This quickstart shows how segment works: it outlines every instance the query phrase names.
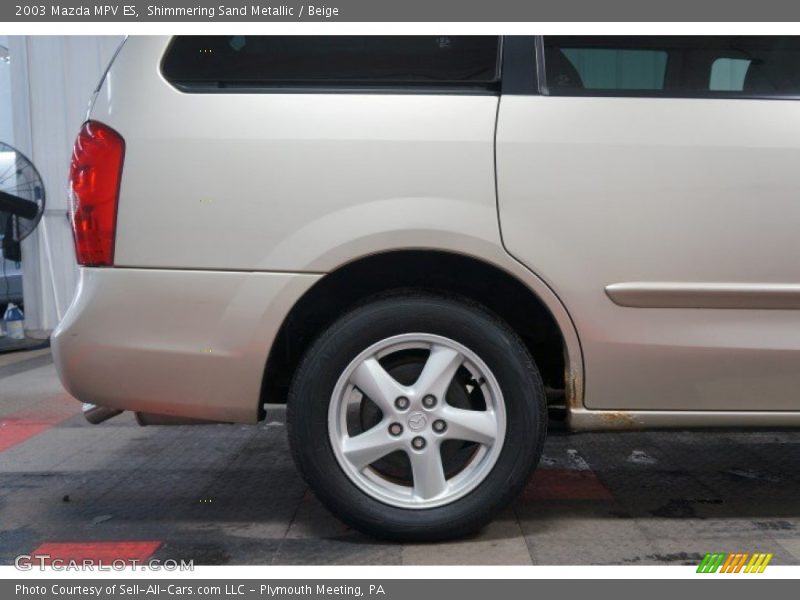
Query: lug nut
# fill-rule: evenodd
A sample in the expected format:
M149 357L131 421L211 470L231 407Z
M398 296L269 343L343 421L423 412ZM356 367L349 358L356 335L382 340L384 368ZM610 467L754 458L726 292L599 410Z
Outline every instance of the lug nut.
M447 425L445 421L441 420L435 420L432 425L433 430L437 433L441 433L445 431L447 427Z
M435 396L431 395L427 395L423 397L422 402L423 407L430 409L435 406L437 401Z
M392 423L389 427L389 433L394 436L398 436L402 434L403 430L403 428L401 424L397 423Z
M398 397L395 401L395 405L397 409L401 410L405 410L408 408L410 403L408 398L406 397L400 396L402 397Z
M426 444L426 442L424 438L418 436L412 439L412 447L417 450L420 450L424 448Z

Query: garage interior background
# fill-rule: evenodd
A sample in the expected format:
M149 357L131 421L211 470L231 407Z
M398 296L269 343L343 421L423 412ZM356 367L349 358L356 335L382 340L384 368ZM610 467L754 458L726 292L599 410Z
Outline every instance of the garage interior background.
M30 157L42 176L46 191L45 227L39 226L22 244L23 293L25 308L25 326L29 336L45 337L56 325L72 299L77 281L77 270L71 232L67 218L67 173L73 141L81 124L85 119L90 96L123 37L115 36L0 36L0 45L8 49L8 56L0 62L0 139ZM46 254L44 235L48 236L53 262L54 281L52 283Z

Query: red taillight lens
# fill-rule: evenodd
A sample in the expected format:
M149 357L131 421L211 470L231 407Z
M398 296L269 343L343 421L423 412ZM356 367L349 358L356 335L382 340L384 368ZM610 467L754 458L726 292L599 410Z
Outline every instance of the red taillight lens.
M78 264L86 266L109 266L113 264L118 197L125 149L124 140L117 132L102 123L90 120L84 123L75 141L69 177L70 195L70 211Z

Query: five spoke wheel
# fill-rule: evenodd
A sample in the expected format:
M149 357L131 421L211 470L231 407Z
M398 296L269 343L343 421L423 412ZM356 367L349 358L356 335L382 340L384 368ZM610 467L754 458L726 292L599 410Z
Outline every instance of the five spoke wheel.
M497 381L482 360L467 348L453 340L439 336L419 333L395 336L376 343L357 356L343 372L334 390L329 411L329 434L335 456L348 477L367 494L390 505L409 508L428 508L451 502L473 490L490 472L502 448L506 424L505 406ZM398 454L405 455L405 471L381 468L381 463ZM369 405L373 418L364 422L365 405ZM418 375L409 382L408 374L415 364ZM398 362L398 356L404 368L393 368Z

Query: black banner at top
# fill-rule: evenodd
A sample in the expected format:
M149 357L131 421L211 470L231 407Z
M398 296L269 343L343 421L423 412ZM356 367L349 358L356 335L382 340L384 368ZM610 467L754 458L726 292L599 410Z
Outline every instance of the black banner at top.
M301 21L364 22L661 22L665 21L694 22L800 22L800 3L794 0L629 0L313 0L309 2L297 0L123 0L4 0L0 5L0 22L278 22Z

